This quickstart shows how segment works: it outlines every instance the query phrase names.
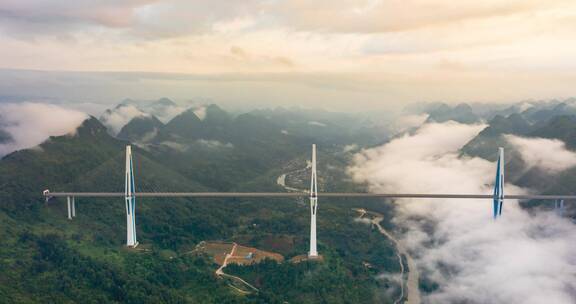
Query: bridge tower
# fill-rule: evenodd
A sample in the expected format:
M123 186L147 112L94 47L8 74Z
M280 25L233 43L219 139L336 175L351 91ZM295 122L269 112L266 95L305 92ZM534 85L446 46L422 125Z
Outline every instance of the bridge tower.
M75 204L75 198L73 195L72 197L68 196L67 198L68 216L69 221L75 217L76 217Z
M316 157L316 145L313 143L312 148L311 179L310 194L311 221L310 232L310 250L308 256L310 258L317 258L318 256L317 248L316 227L317 201L318 203L317 188L317 180Z
M564 210L564 200L562 199L560 199L555 201L555 208L556 212L559 216L563 216Z
M127 226L127 247L136 247L138 244L136 237L135 212L135 198L134 191L135 193L133 166L131 146L127 144L126 149L126 159L125 182L125 200L126 204Z
M504 198L504 150L501 146L499 149L499 154L497 164L496 178L495 182L493 200L493 213L494 219L498 218L502 214L502 210Z

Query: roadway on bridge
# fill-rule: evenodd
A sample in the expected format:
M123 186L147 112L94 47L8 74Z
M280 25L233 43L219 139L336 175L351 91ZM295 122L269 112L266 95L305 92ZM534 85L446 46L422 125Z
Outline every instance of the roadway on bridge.
M306 192L137 192L133 194L137 197L180 197L203 198L258 198L262 197L271 198L283 198L308 197L311 195ZM365 198L395 198L432 199L436 198L455 199L492 199L494 195L488 194L446 194L404 193L374 193L352 192L319 192L317 197L334 198L356 198L360 197ZM43 194L46 197L123 197L127 194L123 192L47 192ZM536 200L576 200L576 195L529 195L506 195L503 199Z

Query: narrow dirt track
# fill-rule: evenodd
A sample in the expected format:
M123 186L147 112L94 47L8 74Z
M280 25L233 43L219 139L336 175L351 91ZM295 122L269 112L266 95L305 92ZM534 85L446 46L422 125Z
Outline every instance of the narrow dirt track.
M402 243L395 238L392 234L383 228L380 224L384 217L381 214L363 209L354 209L355 211L360 212L360 216L357 218L362 218L365 214L369 213L374 216L370 222L377 227L380 233L384 235L394 243L396 247L402 273L406 273L408 277L406 283L407 295L407 299L405 303L412 304L420 304L419 273L416 264ZM408 266L408 270L405 269L401 259L401 255L405 256ZM402 284L401 294L403 296L394 302L396 303L400 303L402 298L406 292Z
M224 273L223 270L227 265L228 259L235 256L235 252L237 247L237 245L235 242L232 249L230 253L226 254L225 258L222 265L215 272L217 276L231 278L237 280L241 282L250 288L258 292L259 290L255 287L244 280L242 278ZM233 288L240 292L245 294L249 294L251 292L247 292L237 288L235 286L229 285Z

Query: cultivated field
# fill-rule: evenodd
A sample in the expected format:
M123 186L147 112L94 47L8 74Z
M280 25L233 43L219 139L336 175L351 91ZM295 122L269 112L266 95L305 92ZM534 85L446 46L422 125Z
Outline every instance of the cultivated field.
M284 261L284 257L277 253L261 250L256 248L239 245L237 244L233 253L234 243L213 242L203 242L198 245L197 250L211 256L218 265L222 265L228 254L232 254L227 258L227 264L233 263L241 265L248 265L258 263L267 258L274 260L280 263Z
M230 253L233 247L234 243L214 242L201 242L196 249L197 251L205 253L214 259L214 261L219 265L223 265L226 255Z

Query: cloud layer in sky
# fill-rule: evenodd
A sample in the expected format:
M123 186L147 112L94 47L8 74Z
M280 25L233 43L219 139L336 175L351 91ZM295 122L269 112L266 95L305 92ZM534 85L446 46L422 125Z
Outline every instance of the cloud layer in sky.
M576 237L574 224L550 212L542 212L532 215L520 208L515 200L506 200L502 217L495 222L491 216L491 200L413 200L404 199L396 201L397 211L394 221L405 231L402 235L403 240L415 255L419 267L440 285L438 289L425 299L430 303L572 303L576 295L576 284L574 278L576 271ZM355 181L367 183L372 191L406 193L490 193L497 165L481 158L459 157L459 149L483 128L479 125L465 125L450 122L442 124L426 124L414 134L395 139L380 147L363 151L356 155L354 166L349 169ZM506 194L521 193L526 191L506 183ZM547 151L555 155L562 155L564 147L556 144ZM560 161L566 158L555 158Z
M576 2L568 0L455 1L441 0L274 1L262 0L226 1L146 0L116 1L105 0L53 1L36 0L29 1L8 0L0 2L0 68L53 70L187 73L206 78L232 74L236 80L258 85L255 89L263 92L270 102L285 103L284 97L294 103L312 92L305 87L314 87L320 101L337 95L342 90L356 92L345 97L348 101L387 104L424 100L449 100L508 101L512 99L566 97L574 94L572 83L576 66L576 39L573 29L576 24ZM250 95L236 92L236 83L229 79L209 87L203 80L167 77L161 87L168 90L174 86L201 86L206 92L205 97L225 94L249 101ZM96 93L96 89L84 88L86 97ZM109 85L108 91L123 87L117 82ZM124 96L129 96L134 90L124 89Z

